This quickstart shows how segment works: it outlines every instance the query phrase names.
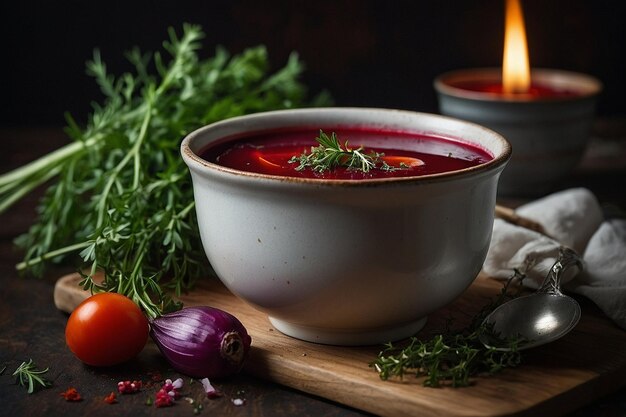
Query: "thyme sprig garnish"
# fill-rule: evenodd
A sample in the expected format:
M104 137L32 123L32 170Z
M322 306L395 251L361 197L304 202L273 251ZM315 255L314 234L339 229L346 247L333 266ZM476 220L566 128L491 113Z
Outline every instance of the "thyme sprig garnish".
M384 153L372 151L366 152L363 146L356 148L349 148L347 139L342 145L334 131L329 135L321 130L315 140L320 144L311 148L310 153L303 152L301 155L292 157L288 163L300 163L295 169L299 171L310 168L314 171L319 173L339 167L345 167L351 170L359 170L365 173L369 172L373 169L380 169L386 171L390 171L398 169L406 168L406 166L396 167L392 167L383 160Z
M521 354L517 347L523 340L519 338L512 338L505 341L509 350L498 350L484 346L478 337L484 332L492 333L492 329L484 328L483 319L499 305L519 295L521 285L515 291L511 290L511 283L519 284L525 276L516 270L514 275L505 282L499 296L483 307L472 319L470 324L460 329L453 329L449 320L441 332L437 332L427 340L414 336L403 346L388 342L370 365L376 370L383 381L393 377L403 378L405 374L412 374L418 377L424 377L423 385L429 387L438 387L448 385L454 387L470 386L472 377L482 374L494 374L506 368L515 367L521 363Z
M28 386L27 390L28 394L32 394L36 390L42 388L47 388L53 384L42 375L48 373L49 367L42 370L37 369L36 365L33 362L31 358L28 362L22 362L12 375L16 377L16 381L22 386Z

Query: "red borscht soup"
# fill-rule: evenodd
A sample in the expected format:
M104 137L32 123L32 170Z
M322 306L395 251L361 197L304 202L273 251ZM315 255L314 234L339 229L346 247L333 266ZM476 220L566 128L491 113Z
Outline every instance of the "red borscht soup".
M441 137L407 132L388 131L364 129L323 129L327 132L335 132L342 146L347 142L347 147L351 149L363 148L363 153L376 152L381 154L381 159L393 169L372 169L366 172L356 169L341 166L319 172L309 168L297 170L299 163L293 160L304 153L310 153L312 147L320 146L316 139L320 133L320 129L304 129L266 132L239 138L208 146L199 153L204 160L237 170L271 175L303 178L359 180L364 179L417 176L441 173L472 167L492 160L493 156L486 151L473 145Z

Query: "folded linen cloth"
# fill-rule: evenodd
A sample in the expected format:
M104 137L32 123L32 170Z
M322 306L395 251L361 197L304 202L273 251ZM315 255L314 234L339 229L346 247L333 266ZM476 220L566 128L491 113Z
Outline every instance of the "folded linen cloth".
M558 192L521 206L514 211L518 215L536 222L544 228L545 234L509 223L501 219L495 219L490 247L483 269L486 274L494 278L509 279L517 269L529 278L523 281L528 287L538 288L557 259L559 246L568 246L581 256L583 263L582 272L574 268L567 270L562 280L562 289L583 295L591 300L620 327L626 330L626 219L605 219L601 207L592 192L584 188L573 188Z

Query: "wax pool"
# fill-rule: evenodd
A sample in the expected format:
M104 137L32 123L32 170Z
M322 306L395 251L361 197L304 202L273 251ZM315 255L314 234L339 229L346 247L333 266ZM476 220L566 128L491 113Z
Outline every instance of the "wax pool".
M541 83L533 83L527 92L521 93L518 95L522 96L536 98L540 99L544 98L548 99L553 98L565 98L579 96L581 92L566 88L559 88ZM503 87L502 83L498 81L482 80L474 80L470 81L457 81L451 84L453 87L474 92L489 93L491 94L504 95ZM516 95L518 93L514 93L510 96Z
M267 132L226 141L206 148L200 154L203 159L233 169L270 175L305 178L358 180L375 178L421 176L465 169L484 163L493 159L487 151L461 141L415 133L377 130L349 129L334 130L342 145L347 141L349 148L356 149L362 146L366 152L374 151L382 153L392 161L394 157L407 157L421 160L423 164L390 171L375 169L365 173L361 171L341 167L319 173L308 168L300 171L294 169L300 164L289 161L305 152L310 153L311 147L319 144L314 140L319 134L319 129L309 129ZM332 129L323 129L329 135Z

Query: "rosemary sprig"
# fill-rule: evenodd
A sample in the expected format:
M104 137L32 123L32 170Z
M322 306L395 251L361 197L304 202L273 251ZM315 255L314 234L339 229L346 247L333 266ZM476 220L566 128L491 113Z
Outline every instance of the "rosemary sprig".
M387 164L382 158L385 155L374 151L366 152L362 146L355 149L349 148L347 139L342 146L335 132L331 132L330 136L321 130L316 140L320 145L312 147L310 153L305 152L298 156L293 156L288 163L300 163L295 169L299 171L309 168L316 172L320 173L338 167L345 167L352 170L359 170L366 173L373 169L381 169L387 171L398 169Z
M494 374L506 368L518 366L522 359L517 347L522 340L514 338L506 341L510 350L505 351L485 347L478 337L484 332L490 332L482 323L484 318L499 305L518 295L522 288L518 286L516 291L511 291L511 282L519 283L525 276L516 270L514 275L506 281L498 297L482 308L473 318L470 324L464 328L453 330L449 321L441 332L434 335L429 339L423 340L414 335L403 348L392 343L387 343L376 359L370 364L379 374L382 381L394 377L402 378L406 374L413 374L417 377L425 377L423 384L428 387L439 387L446 384L456 388L471 385L471 377L481 374Z
M16 377L17 382L22 386L28 386L27 394L32 394L37 388L46 388L52 385L43 375L48 372L49 368L46 368L42 370L37 369L31 358L28 362L23 362L15 371L12 375Z

